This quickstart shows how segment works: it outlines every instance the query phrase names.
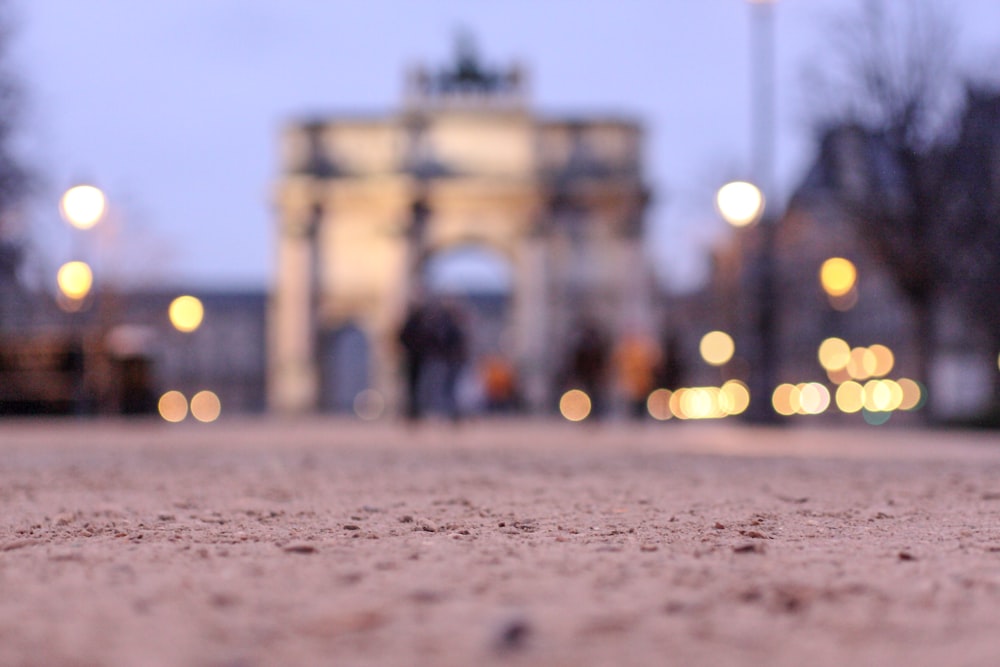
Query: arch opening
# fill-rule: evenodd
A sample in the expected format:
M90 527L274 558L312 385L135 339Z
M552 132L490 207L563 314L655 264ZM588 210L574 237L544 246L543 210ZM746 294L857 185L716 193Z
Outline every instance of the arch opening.
M514 282L514 272L510 261L503 253L483 244L468 243L431 252L425 257L419 274L427 301L442 304L456 313L464 339L464 361L457 388L457 398L459 410L465 414L487 411L513 404L516 391L515 360L511 342L511 305ZM426 396L442 395L432 385L425 388ZM427 381L432 384L436 376L434 368L429 368ZM430 412L440 411L441 406L427 405Z
M320 335L318 343L321 362L320 367L320 386L319 407L323 412L346 413L354 410L356 397L369 388L370 376L370 342L365 332L355 322L349 322L341 326L324 331Z

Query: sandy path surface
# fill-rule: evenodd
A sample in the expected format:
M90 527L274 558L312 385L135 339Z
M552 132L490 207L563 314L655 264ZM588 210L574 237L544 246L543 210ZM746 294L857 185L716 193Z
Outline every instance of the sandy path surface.
M0 422L0 665L253 667L277 665L425 666L698 665L1000 665L1000 437L990 435L897 431L774 431L693 425L592 429L549 423L427 426L417 430L318 421L170 424Z

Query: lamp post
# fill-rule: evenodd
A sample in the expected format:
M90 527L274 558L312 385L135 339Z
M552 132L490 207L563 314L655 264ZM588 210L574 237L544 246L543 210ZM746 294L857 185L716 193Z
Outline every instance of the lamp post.
M770 395L775 385L777 358L776 323L775 255L776 211L767 203L777 201L774 191L775 99L774 48L774 0L749 0L752 24L751 39L751 79L752 93L751 110L752 166L755 182L737 181L724 185L716 194L716 206L726 221L736 227L759 226L759 251L754 263L754 288L755 320L753 325L756 341L756 363L750 378L751 394L756 397L746 414L748 420L760 423L774 423L778 414L771 409Z
M177 381L183 392L190 392L198 381L199 369L199 360L192 358L191 336L201 325L204 318L204 306L201 300L191 295L181 295L172 300L167 309L167 316L173 328L186 338L182 346ZM167 393L175 397L174 402L183 401L183 414L178 413L176 409L166 409L161 401L160 414L168 421L182 421L189 410L186 395L177 389Z
M60 295L60 306L73 316L71 339L67 355L66 369L71 376L74 410L78 414L86 413L88 407L86 382L87 362L85 337L79 317L94 286L94 277L92 267L83 260L72 260L62 265L57 272L56 280ZM92 228L103 218L106 206L105 196L101 190L91 185L78 185L68 189L61 197L59 207L63 219L76 230L86 231Z
M60 198L59 209L64 220L76 230L85 231L94 227L104 216L106 208L106 199L104 193L97 187L90 185L77 185L66 190ZM58 271L57 282L61 293L71 305L70 310L78 310L93 287L93 273L91 267L83 260L74 260L63 265ZM80 254L79 247L74 247L74 254Z

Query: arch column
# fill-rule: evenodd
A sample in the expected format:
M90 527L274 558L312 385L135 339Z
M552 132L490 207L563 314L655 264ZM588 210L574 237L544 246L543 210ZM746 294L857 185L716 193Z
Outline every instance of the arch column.
M525 401L533 413L546 411L552 371L549 290L550 280L547 263L548 256L546 239L534 233L520 241L514 257L513 324L516 357L519 363L519 374Z
M283 413L299 413L311 411L317 407L319 388L319 374L317 366L317 324L318 260L317 233L322 217L322 208L316 204L313 209L291 219L283 226L279 246L277 287L270 308L270 336L269 401L271 408Z

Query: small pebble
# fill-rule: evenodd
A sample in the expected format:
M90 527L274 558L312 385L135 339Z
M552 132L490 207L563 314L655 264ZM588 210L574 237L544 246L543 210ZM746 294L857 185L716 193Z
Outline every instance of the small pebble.
M523 649L531 635L531 626L525 619L513 619L502 624L497 634L495 645L496 649L500 651L510 651Z
M763 553L763 546L757 543L749 543L747 544L740 545L733 547L733 552L738 554L757 553Z
M316 548L313 544L302 542L294 542L288 544L283 547L283 551L287 553L306 554L311 554L316 552Z
M753 530L745 531L741 530L739 533L747 537L755 539L769 539L767 536L759 531Z

